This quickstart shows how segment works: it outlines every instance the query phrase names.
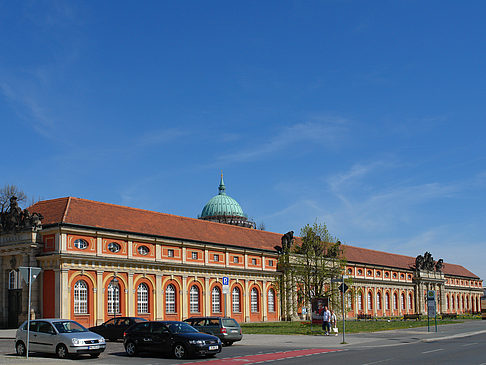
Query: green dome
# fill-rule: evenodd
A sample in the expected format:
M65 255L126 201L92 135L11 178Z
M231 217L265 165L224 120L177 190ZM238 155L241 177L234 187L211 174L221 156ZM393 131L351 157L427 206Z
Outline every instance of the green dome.
M205 205L199 218L204 219L209 219L213 217L246 217L241 207L237 201L226 194L225 191L226 190L223 179L223 177L221 174L221 179L219 187L219 194L210 199L208 203Z

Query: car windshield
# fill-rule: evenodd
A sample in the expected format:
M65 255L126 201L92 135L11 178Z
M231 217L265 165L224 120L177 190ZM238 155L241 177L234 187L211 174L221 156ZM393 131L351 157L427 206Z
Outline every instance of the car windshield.
M74 321L59 321L57 322L53 322L53 324L60 334L61 333L70 333L85 332L89 331L87 329L78 323Z
M175 334L182 333L195 333L199 332L194 328L186 323L182 322L178 322L180 323L173 323L169 325L169 329L171 333Z

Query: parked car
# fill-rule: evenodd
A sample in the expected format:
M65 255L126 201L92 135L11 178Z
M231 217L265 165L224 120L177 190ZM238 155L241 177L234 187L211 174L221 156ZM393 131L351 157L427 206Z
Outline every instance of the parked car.
M178 359L185 358L191 356L213 356L220 352L222 348L222 344L218 337L202 333L198 331L185 322L173 321L154 321L135 324L126 331L124 335L124 344L126 352L129 356L133 356L140 352L155 352L171 354Z
M100 325L89 328L90 331L97 333L101 335L107 339L111 341L115 341L119 339L123 339L123 334L127 328L136 323L144 322L148 320L143 318L133 317L120 317L111 319Z
M62 319L41 319L30 321L29 346L29 352L34 352L55 353L60 358L66 358L71 355L88 354L92 357L97 357L105 350L106 346L105 339L101 336L90 331L75 321ZM18 356L26 356L27 344L28 323L26 320L19 328L16 333L15 347Z
M196 329L201 332L207 333L218 337L222 342L225 346L229 346L233 344L233 343L242 339L242 331L240 326L237 321L232 318L226 317L219 317L216 316L212 317L192 317L184 321L189 324Z

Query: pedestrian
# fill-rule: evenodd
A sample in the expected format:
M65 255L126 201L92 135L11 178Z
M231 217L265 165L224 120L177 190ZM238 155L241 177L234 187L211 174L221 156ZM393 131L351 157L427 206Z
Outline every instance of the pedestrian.
M323 319L322 328L324 332L325 330L325 335L328 336L329 336L330 328L330 324L331 314L327 306L325 306L322 311L322 321Z
M330 311L331 315L330 318L330 322L332 330L335 334L335 336L338 336L337 329L337 317L334 311L332 310Z

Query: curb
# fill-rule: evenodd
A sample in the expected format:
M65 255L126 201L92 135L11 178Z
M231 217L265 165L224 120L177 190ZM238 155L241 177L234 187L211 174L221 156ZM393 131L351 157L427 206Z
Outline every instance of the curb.
M462 338L480 334L486 333L486 330L482 330L480 331L468 332L459 334L441 337L428 339L423 339L420 341L428 343L429 342L433 342L437 341L453 339L458 338Z

